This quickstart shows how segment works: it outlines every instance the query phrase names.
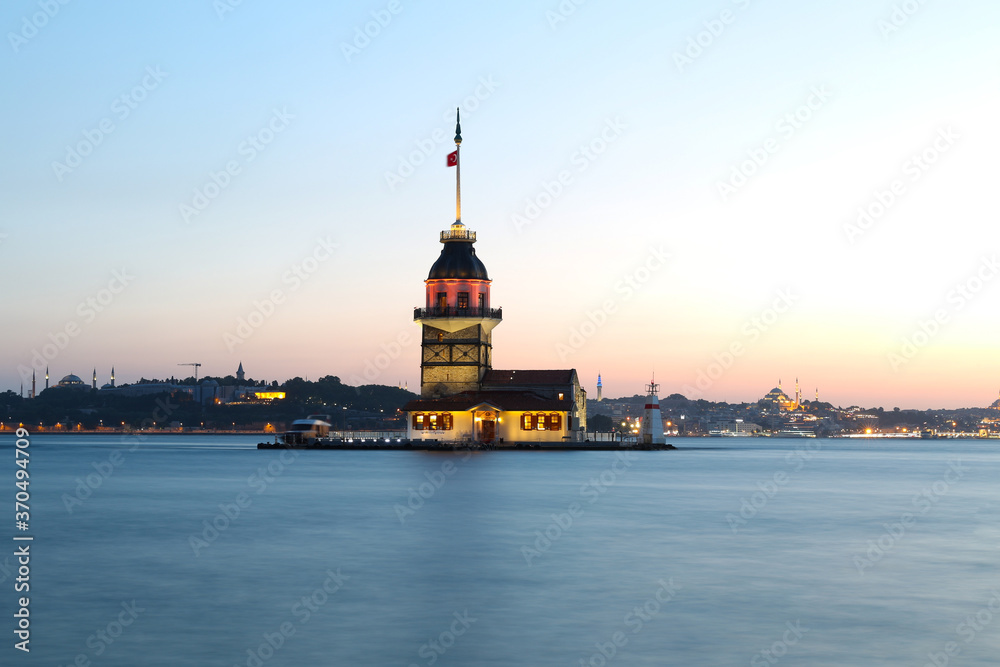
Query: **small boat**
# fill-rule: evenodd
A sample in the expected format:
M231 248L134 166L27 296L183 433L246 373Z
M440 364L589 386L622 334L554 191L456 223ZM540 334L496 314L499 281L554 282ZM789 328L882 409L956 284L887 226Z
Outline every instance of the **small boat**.
M311 445L315 444L317 440L328 437L331 426L329 422L319 418L326 415L311 415L307 418L293 421L290 428L285 433L283 437L284 444L289 445Z

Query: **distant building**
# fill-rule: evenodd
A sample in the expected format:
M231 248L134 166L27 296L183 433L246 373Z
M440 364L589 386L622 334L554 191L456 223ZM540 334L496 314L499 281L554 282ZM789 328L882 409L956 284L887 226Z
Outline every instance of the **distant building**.
M242 366L242 362L240 362L236 374L236 379L239 383L245 381L245 375L244 370Z
M70 374L63 377L52 389L65 389L86 390L90 388L80 377L74 374Z
M798 381L796 379L796 390L794 400L785 394L781 388L781 381L779 380L778 386L769 391L758 403L761 408L766 410L791 412L799 409L801 405L801 394Z

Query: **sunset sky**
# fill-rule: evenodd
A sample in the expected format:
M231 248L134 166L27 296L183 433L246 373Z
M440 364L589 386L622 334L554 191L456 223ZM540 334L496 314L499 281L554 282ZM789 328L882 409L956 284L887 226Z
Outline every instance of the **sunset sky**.
M55 381L69 372L104 383L113 364L119 383L191 374L180 362L201 362L200 375L231 375L240 362L255 380L337 375L346 382L419 385L419 334L411 308L423 305L425 277L441 248L437 235L454 221L455 170L446 168L457 106L462 108L463 222L478 233L477 253L490 271L493 304L505 310L493 337L496 368L576 368L591 397L600 370L606 397L637 394L654 371L662 393L734 402L757 400L779 381L839 406L984 407L1000 392L1000 238L997 176L1000 145L1000 4L990 1L771 0L459 3L182 0L171 2L47 2L12 0L0 8L5 37L0 262L5 288L0 389L19 391L24 369L47 364Z

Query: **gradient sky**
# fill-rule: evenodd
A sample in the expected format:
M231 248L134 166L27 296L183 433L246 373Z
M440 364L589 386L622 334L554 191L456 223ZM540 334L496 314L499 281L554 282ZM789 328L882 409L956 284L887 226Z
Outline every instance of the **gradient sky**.
M662 392L735 402L757 400L781 379L833 403L925 408L987 406L1000 389L997 171L1000 152L1000 6L995 2L752 1L439 3L246 0L225 12L226 0L68 3L46 17L39 2L12 0L0 8L5 37L0 260L5 289L0 388L17 390L35 352L45 355L55 380L70 372L104 382L113 364L119 382L191 373L180 362L202 362L201 375L233 374L240 360L253 379L338 375L345 381L419 385L418 331L411 308L423 304L423 279L440 250L438 235L454 218L454 170L445 168L456 106L463 106L463 221L478 233L477 252L488 268L505 320L493 333L496 368L576 368L592 397L599 370L608 396L639 394L654 369ZM229 162L239 169L196 216L181 213ZM746 182L724 196L718 186L754 154ZM879 209L879 197L890 205L865 229L857 225L858 207ZM86 155L68 172L58 166L81 141ZM257 327L237 329L255 310ZM277 290L282 301L272 308L264 302ZM926 152L931 165L910 162Z

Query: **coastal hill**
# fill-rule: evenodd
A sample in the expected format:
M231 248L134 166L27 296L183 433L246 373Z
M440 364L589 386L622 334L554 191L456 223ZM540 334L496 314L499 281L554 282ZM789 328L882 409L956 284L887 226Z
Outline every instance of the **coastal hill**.
M36 431L74 432L152 428L176 432L193 430L279 432L296 419L312 414L328 415L335 430L381 430L406 428L399 408L418 396L403 388L375 384L359 386L345 385L337 376L327 375L313 382L296 376L282 383L239 380L233 376L163 381L144 379L120 389L167 386L174 390L136 395L125 392L55 388L41 391L36 399L24 398L12 391L0 393L0 428L8 430L22 423ZM1000 404L985 408L919 410L856 406L840 407L821 401L804 401L793 410L778 409L766 403L732 403L691 400L677 393L660 400L661 411L668 433L679 436L700 436L723 432L771 434L805 431L820 437L856 434L910 434L914 433L984 435L1000 436ZM644 394L621 398L587 401L588 431L630 433L643 413ZM197 391L198 386L259 387L261 394L281 394L285 397L217 403Z

